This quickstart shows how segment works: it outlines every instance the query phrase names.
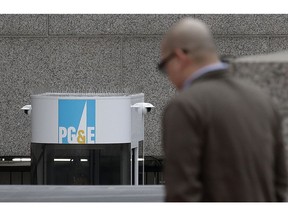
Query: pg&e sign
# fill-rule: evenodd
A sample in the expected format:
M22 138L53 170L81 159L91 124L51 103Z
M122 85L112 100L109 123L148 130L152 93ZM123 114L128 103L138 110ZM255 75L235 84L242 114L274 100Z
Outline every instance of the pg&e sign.
M96 105L95 107L96 101L94 100L89 100L67 99L59 99L58 102L58 142L64 144L92 144L96 142L96 119L95 121Z

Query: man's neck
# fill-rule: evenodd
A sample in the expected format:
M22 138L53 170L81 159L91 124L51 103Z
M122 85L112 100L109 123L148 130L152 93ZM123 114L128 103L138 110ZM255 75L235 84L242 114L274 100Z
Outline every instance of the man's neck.
M204 67L219 63L220 63L220 60L218 59L216 59L212 61L207 61L204 63L195 65L191 64L191 65L187 67L183 70L184 80L187 80L191 75L192 77L192 74L196 72L200 69Z
M216 62L202 67L192 73L191 74L183 83L181 87L181 90L188 88L194 80L208 73L210 73L218 70L224 70L228 68L228 65L224 63L220 62Z

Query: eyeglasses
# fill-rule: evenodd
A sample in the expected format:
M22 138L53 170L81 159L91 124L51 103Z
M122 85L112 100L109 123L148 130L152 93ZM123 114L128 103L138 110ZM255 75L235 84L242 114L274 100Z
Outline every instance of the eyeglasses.
M165 65L175 56L175 53L174 52L169 55L159 63L158 64L158 70L162 72L164 72Z
M166 64L175 56L175 52L174 52L169 55L159 63L158 63L157 67L159 71L164 72L166 71L164 69ZM184 49L181 50L186 54L188 53L188 51Z

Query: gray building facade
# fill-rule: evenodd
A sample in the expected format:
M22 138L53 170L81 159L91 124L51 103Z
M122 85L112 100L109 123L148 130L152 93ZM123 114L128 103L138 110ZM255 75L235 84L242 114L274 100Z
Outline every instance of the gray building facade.
M193 17L201 19L211 27L220 55L232 55L236 57L248 55L263 54L288 49L288 15L248 15L232 14L222 15L196 14L166 15L162 14L154 15L139 15L135 14L125 15L56 15L30 15L0 15L0 142L0 157L9 156L30 156L31 124L31 119L19 109L26 104L31 104L30 95L45 92L143 92L145 96L145 101L153 104L155 108L151 113L145 117L145 155L159 158L163 156L161 141L161 117L163 109L168 101L176 92L167 78L156 69L156 65L160 58L159 54L161 38L172 24L185 17ZM286 91L287 71L280 72L251 75L248 70L240 75L257 82L263 87L272 90L276 89L280 98L281 110L286 113Z

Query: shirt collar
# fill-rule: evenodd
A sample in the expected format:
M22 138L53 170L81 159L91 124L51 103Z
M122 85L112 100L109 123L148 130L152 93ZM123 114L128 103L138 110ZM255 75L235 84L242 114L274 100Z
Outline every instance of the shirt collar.
M218 63L211 64L203 67L194 72L194 73L185 80L182 90L184 90L188 88L194 80L207 73L213 72L219 70L223 70L228 68L228 64L222 62L218 62Z

